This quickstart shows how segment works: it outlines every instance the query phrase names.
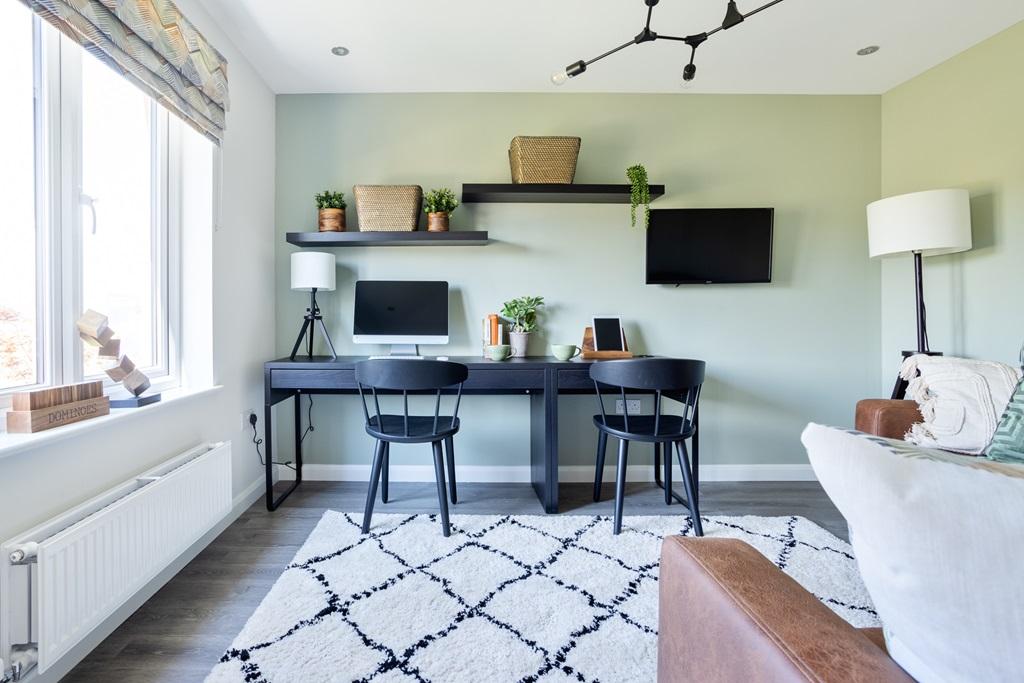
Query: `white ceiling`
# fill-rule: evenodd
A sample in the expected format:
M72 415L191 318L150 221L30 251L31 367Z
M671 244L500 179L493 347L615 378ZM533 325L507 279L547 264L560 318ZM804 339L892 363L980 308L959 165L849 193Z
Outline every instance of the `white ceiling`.
M394 92L678 92L690 49L681 43L662 41L631 47L596 64L584 74L557 89L549 80L551 73L579 59L589 59L632 38L643 26L646 7L640 0L272 0L202 0L212 15L277 93ZM731 29L712 36L697 52L698 77L687 91L715 93L881 93L1024 19L1024 0L785 0ZM654 9L653 31L682 36L720 26L728 0L664 0ZM737 0L740 12L748 12L768 0ZM874 55L859 58L855 51L873 43L883 48ZM334 45L349 47L351 55L338 58L329 52Z

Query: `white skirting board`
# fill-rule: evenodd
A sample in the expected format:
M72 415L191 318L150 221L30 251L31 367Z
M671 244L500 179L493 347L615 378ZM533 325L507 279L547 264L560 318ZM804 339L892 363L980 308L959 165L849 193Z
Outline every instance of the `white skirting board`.
M817 481L810 464L701 464L700 477L701 482L716 481ZM459 482L494 483L531 483L531 468L527 466L480 466L455 464ZM370 465L343 464L304 464L302 479L312 481L368 481ZM389 476L391 482L434 482L434 470L432 465L391 465ZM594 466L559 466L559 482L564 483L585 483L594 481ZM631 466L627 467L627 482L654 482L653 464ZM615 466L605 466L604 482L613 482L615 478ZM294 480L294 473L291 469L278 467L281 480Z

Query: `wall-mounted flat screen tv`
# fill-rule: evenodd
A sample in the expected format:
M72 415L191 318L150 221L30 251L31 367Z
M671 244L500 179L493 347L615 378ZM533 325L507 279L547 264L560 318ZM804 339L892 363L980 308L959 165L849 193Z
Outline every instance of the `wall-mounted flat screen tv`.
M646 243L646 283L654 284L766 283L771 281L774 208L696 209L669 209L651 210Z

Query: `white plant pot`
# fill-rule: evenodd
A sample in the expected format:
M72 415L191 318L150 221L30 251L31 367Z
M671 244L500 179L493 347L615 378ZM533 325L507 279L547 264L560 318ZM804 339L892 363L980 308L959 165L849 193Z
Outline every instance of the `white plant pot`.
M511 347L511 357L527 357L527 347L530 333L516 332L509 332L509 339Z

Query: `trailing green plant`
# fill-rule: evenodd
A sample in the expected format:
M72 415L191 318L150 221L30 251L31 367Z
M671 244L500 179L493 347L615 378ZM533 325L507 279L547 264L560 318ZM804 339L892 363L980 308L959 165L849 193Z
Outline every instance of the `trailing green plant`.
M641 164L636 164L626 169L626 174L631 186L630 194L631 212L631 226L635 227L637 220L637 207L644 206L643 225L647 226L650 214L650 196L648 176L646 168Z
M510 332L517 332L530 333L537 329L538 325L537 318L539 308L544 305L544 297L534 297L526 296L513 299L504 303L501 313L502 317L512 323Z
M327 190L315 195L315 201L318 209L345 209L347 205L345 201L343 192L334 192Z
M423 200L423 209L425 213L430 213L443 212L451 214L460 205L454 193L450 188L442 188L440 189L433 189L425 194Z

